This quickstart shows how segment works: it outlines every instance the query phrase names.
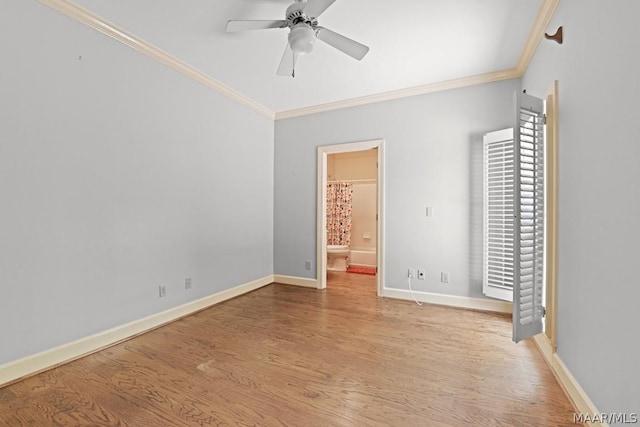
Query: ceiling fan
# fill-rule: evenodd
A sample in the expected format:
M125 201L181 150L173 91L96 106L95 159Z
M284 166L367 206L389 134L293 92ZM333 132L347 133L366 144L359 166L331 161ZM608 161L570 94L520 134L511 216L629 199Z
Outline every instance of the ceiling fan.
M311 53L317 38L359 61L368 53L369 47L355 41L323 27L318 26L317 18L330 6L336 1L334 0L295 0L295 2L287 8L284 20L229 20L226 28L228 32L278 28L289 28L288 42L280 64L277 71L277 75L295 77L295 67L298 56Z

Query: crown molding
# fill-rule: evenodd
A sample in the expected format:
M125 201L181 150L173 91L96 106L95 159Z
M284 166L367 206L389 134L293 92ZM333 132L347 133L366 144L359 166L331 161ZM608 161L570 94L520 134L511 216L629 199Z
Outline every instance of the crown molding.
M280 120L374 103L471 86L522 77L530 62L558 5L560 0L543 0L542 4L518 62L514 68L451 80L438 82L349 99L279 112L275 112L197 69L183 62L164 51L108 21L77 5L70 0L39 0L40 2L57 10L80 22L105 34L175 70L228 97L273 120Z
M531 60L555 12L560 0L544 0L541 6L524 48L517 64L515 68L519 77L523 76Z
M171 68L228 97L273 120L276 114L269 109L199 70L187 64L131 33L68 0L38 0L42 3L134 49Z
M274 120L280 120L362 105L430 93L488 83L515 78L519 78L523 76L551 20L560 0L543 0L542 4L520 57L515 67L510 69L446 81L439 82L361 97L280 112L276 112Z
M454 89L515 78L520 77L515 68L500 71L445 81L385 92L377 94L344 100L302 108L275 113L275 120L280 120L312 114L380 102L393 100L413 96Z

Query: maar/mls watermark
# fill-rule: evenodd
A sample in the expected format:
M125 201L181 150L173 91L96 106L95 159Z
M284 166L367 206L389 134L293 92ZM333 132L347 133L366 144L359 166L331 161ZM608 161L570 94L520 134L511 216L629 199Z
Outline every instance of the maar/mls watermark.
M639 422L638 413L601 413L573 413L573 423L605 423L612 424L616 423L621 424L635 424Z

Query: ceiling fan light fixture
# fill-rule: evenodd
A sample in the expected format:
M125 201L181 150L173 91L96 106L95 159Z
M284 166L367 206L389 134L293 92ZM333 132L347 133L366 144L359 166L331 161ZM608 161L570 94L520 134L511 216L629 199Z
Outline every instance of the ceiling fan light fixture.
M357 60L362 60L369 50L369 47L324 27L318 26L318 17L337 0L291 0L295 2L287 8L284 20L232 20L227 22L227 31L232 32L250 30L275 29L289 29L287 44L276 74L280 76L295 76L295 67L298 57L312 52L317 39Z
M289 33L288 40L290 46L293 52L297 54L307 54L312 51L316 40L316 35L313 29L304 23L299 23L294 26Z

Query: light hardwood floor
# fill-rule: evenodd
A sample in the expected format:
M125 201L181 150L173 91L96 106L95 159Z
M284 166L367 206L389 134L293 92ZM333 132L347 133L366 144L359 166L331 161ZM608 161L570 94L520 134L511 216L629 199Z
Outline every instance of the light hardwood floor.
M330 273L327 291L274 284L226 302L90 356L0 389L0 426L206 426L210 425L371 426L553 426L572 425L573 409L532 342L512 344L510 319L506 316L375 297L374 276L344 273Z

